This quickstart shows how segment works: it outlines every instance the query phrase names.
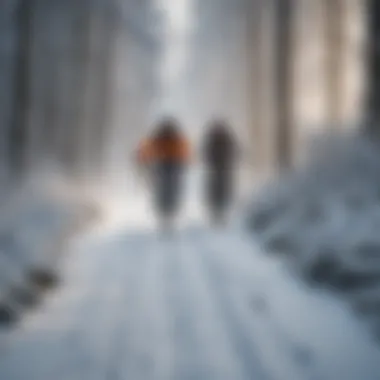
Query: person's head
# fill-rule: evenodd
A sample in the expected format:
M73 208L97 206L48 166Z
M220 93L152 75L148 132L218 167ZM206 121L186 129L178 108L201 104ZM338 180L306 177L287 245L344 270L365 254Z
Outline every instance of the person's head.
M219 119L215 120L213 120L209 125L208 129L208 133L212 136L230 136L231 132L230 128L228 124L225 120Z
M180 130L178 121L172 117L166 117L161 120L158 124L156 130L154 134L155 138L164 139L177 137L180 133Z

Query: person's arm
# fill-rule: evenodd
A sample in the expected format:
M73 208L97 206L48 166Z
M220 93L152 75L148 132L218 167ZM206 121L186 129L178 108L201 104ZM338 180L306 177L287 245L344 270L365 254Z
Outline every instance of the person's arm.
M210 142L208 137L205 137L202 142L201 144L200 151L200 159L203 164L206 164L210 162L211 149Z
M242 163L248 161L250 158L250 153L248 149L245 145L241 144L239 144L239 142L235 140L234 145L234 161L237 163Z
M144 140L140 145L136 153L136 160L139 165L144 165L148 164L151 160L153 156L153 147L151 142L146 140Z
M192 151L190 142L186 139L184 139L181 141L180 150L180 157L182 162L186 164L189 164L192 160L193 159L192 155Z

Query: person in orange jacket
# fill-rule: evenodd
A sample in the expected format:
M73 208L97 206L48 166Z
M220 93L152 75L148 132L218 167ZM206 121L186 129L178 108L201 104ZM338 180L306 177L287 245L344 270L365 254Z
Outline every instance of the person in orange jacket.
M170 224L178 209L181 201L183 182L183 178L186 167L190 159L190 144L188 140L181 131L177 122L171 118L166 118L160 122L157 128L152 135L145 139L143 139L138 148L137 155L137 160L140 166L151 168L151 175L153 191L155 195L155 207L162 221L166 225Z

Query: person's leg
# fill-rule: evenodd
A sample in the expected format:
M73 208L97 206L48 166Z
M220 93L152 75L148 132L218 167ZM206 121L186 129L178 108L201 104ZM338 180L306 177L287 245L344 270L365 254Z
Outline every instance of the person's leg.
M159 191L157 203L158 212L160 216L161 226L166 230L171 229L179 206L182 190L182 169L178 163L168 162L162 165L159 177Z
M214 170L210 171L209 194L209 208L211 220L213 224L220 225L224 225L226 222L226 214L230 203L231 197L232 184L230 182L230 178L229 173L221 168L214 168Z
M170 178L168 184L170 188L169 193L169 207L168 207L171 220L172 225L173 224L178 213L181 205L183 193L183 179L184 169L180 163L173 162L171 166L170 171Z
M165 184L167 183L167 168L163 163L159 163L155 168L154 179L154 184L153 188L154 194L154 207L157 217L161 220L165 214L166 206L166 202L167 192Z
M220 182L218 172L213 168L209 168L208 173L206 195L207 193L207 206L209 214L210 222L215 225L220 218L220 205L221 189L219 183Z

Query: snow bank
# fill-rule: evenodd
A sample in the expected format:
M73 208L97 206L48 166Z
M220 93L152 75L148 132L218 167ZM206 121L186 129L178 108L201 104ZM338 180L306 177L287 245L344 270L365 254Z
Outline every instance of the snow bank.
M380 144L352 131L351 133L319 137L310 148L310 156L306 163L289 174L273 180L263 188L251 206L247 221L248 227L268 252L284 255L309 283L321 285L345 294L355 310L366 318L380 338Z
M71 196L64 196L53 191L53 187L40 181L27 183L18 190L8 196L6 202L2 201L0 220L0 323L7 324L16 320L23 310L36 304L43 290L53 286L58 282L59 268L59 260L69 233L80 227L83 222L93 214L91 207L80 200L76 200Z

